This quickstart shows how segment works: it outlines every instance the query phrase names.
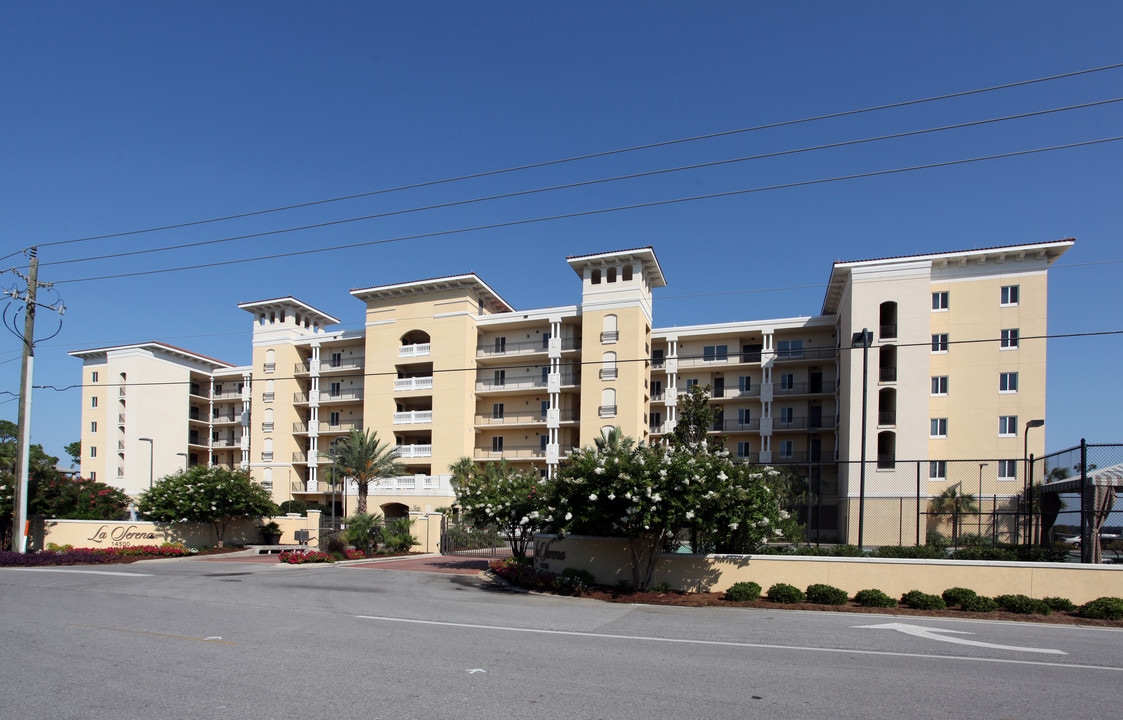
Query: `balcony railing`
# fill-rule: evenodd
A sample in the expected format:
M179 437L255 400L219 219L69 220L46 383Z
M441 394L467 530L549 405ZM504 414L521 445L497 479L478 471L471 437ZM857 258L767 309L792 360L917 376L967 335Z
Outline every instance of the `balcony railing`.
M418 344L411 344L399 346L399 358L405 358L425 356L430 355L431 349L430 343L420 343Z
M546 450L540 446L509 446L499 451L488 448L476 448L473 456L477 459L487 459L540 458L545 457Z
M897 324L883 324L879 326L879 338L884 339L897 339Z
M531 341L504 343L499 345L491 344L478 344L477 349L477 357L483 358L544 353L548 352L548 347L539 341Z
M604 368L600 369L599 374L601 380L614 380L617 378L618 372L617 368L613 367L614 368Z
M320 370L321 374L352 370L359 370L364 368L364 359L361 357L348 357L350 358L340 360L336 362L327 361L320 364Z
M895 425L896 421L896 415L895 411L878 411L878 425Z
M394 388L395 392L403 392L425 390L431 390L433 387L433 376L419 377L397 378L394 382Z
M779 384L774 387L774 391L778 395L821 394L828 394L833 392L834 381L825 379L816 383L806 382L795 382L788 385Z
M760 418L753 418L742 421L735 419L730 419L715 421L713 430L730 432L749 431L758 431L760 427Z
M432 444L417 444L415 445L400 445L396 446L395 451L398 458L419 458L432 456Z
M502 416L496 417L494 413L480 413L475 416L475 424L480 425L503 425L522 424L545 423L548 416L540 411L533 411L515 412L505 411ZM570 409L558 410L560 422L573 421L577 419L575 411Z
M325 391L319 391L319 400L320 404L338 402L349 402L363 399L363 390L342 390L337 392Z
M433 422L433 410L423 410L417 411L396 412L393 416L393 424L424 424Z
M363 430L362 420L353 420L332 422L330 421L320 421L318 430L322 433L328 433L349 432L354 429Z
M617 405L603 405L598 407L599 418L609 418L617 416Z
M775 356L777 361L805 360L815 360L832 359L836 357L838 351L834 348L804 348L800 349L777 350Z
M893 367L883 367L879 369L879 382L895 382L897 379L897 368Z
M549 381L538 375L524 375L513 377L509 376L498 380L492 377L477 379L476 386L476 391L489 391L546 388ZM561 386L568 386L577 384L577 376L573 374L562 374L560 381Z
M605 331L600 334L600 338L602 343L614 343L618 342L619 338L619 331Z

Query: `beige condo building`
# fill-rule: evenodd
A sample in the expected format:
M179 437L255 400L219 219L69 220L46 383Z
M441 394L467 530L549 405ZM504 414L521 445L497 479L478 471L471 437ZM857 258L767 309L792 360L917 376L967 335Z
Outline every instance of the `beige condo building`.
M825 540L854 540L857 496L869 521L906 496L935 497L949 485L956 461L985 461L978 478L980 494L1012 498L1023 490L1022 452L1042 453L1044 432L1025 434L1028 420L1045 419L1047 270L1074 240L834 263L818 316L655 328L652 291L667 284L652 247L567 258L581 285L576 305L517 311L474 273L351 290L366 309L362 330L338 330L339 320L290 296L240 304L252 318L252 362L241 367L158 342L74 351L83 362L82 472L136 494L162 476L199 463L246 469L280 501L295 499L353 510L354 484L331 476L330 446L353 429L372 430L395 446L407 473L372 486L370 506L391 515L433 511L454 501L448 466L465 456L482 463L504 460L552 475L571 448L590 444L609 427L650 443L675 429L679 397L693 384L708 386L719 414L711 433L744 462L790 465L807 478L818 500L806 512Z

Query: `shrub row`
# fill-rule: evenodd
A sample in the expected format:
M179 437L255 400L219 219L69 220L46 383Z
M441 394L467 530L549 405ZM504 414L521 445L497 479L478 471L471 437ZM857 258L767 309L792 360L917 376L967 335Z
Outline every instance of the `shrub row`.
M27 567L84 564L103 564L116 562L123 558L145 558L178 557L195 554L197 550L184 547L180 544L166 543L162 545L98 548L75 548L68 546L56 546L52 549L30 553L19 553L8 551L0 551L0 566Z
M941 542L915 546L886 546L864 551L852 545L813 546L809 545L779 545L765 546L754 554L833 557L865 557L895 559L946 559L992 561L1047 562L1064 562L1068 554L1068 547L1047 547L1001 544L970 545L953 550Z

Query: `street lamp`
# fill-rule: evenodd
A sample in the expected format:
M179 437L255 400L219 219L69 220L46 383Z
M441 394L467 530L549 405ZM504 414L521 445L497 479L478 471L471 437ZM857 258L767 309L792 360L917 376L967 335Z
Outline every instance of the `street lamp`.
M979 488L977 500L978 526L978 533L981 537L982 500L982 481L983 469L989 464L984 462L979 462Z
M184 452L179 452L175 454L184 458L184 468L185 472L188 468L189 461L188 454Z
M868 362L869 348L872 341L872 333L865 328L859 333L854 333L852 337L852 347L862 346L863 350L862 390L861 432L860 439L860 480L858 544L860 550L864 545L864 519L866 472L868 395Z
M1027 503L1027 544L1032 544L1033 540L1031 536L1033 525L1033 505L1032 488L1030 468L1030 456L1028 452L1028 433L1031 428L1042 427L1045 423L1045 419L1034 419L1026 422L1024 433L1024 449L1023 453L1024 469L1024 491Z
M150 448L149 479L149 489L151 489L153 485L153 476L154 454L154 442L152 438L140 437L142 438L138 438L139 441L148 443Z

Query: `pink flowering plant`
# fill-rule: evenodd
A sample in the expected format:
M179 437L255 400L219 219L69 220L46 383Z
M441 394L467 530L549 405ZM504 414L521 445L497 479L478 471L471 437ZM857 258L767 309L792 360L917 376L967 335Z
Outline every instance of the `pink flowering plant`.
M632 440L610 434L608 441L573 452L559 470L544 511L548 526L560 534L583 534L627 538L632 567L633 587L644 591L651 582L659 553L681 532L690 535L695 552L750 552L780 535L777 526L782 517L777 495L768 484L771 470L733 463L727 451L708 449L706 442L651 446L636 445Z
M333 555L329 553L318 551L286 551L279 554L279 559L280 563L293 564L328 563L332 563L336 560Z

